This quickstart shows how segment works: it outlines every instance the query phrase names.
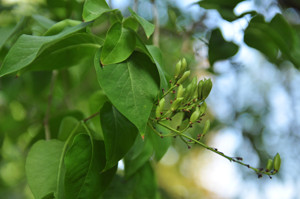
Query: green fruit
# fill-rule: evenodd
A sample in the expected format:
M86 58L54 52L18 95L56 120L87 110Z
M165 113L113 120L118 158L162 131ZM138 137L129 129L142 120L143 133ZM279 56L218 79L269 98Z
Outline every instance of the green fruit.
M175 67L175 76L174 74L175 78L175 79L179 77L182 73L181 72L182 64L181 60L179 61L178 61Z
M181 78L177 81L177 84L181 84L182 83L189 77L190 73L190 71L186 71L186 73L185 71Z
M274 158L274 169L275 171L279 171L281 164L281 159L279 154L278 152Z
M203 130L202 136L204 136L208 131L210 127L210 120L206 120Z
M198 120L198 119L200 115L200 111L198 107L196 109L192 114L190 118L190 122L192 123Z
M181 73L184 73L187 67L187 62L185 58L184 57L181 61L182 65L180 72L181 70Z
M200 82L199 80L198 87L198 99L200 99L201 101L202 97L202 90L204 82L202 79Z
M171 111L175 111L179 106L181 102L184 98L180 97L181 98L177 98L172 104L171 107Z
M273 168L273 160L271 159L269 159L267 163L267 168L266 166L267 171L271 171Z
M180 84L177 91L177 98L179 98L183 96L185 89L186 88L182 88L184 87Z
M162 98L159 102L159 103L156 109L156 117L159 118L160 118L161 114L162 111L163 113L163 109L165 104L165 98Z
M203 84L201 95L201 99L203 100L207 98L212 88L212 83L211 79L207 79L209 80L205 80Z
M200 116L202 116L205 112L207 108L207 106L206 102L203 102L201 105L199 111L200 109Z

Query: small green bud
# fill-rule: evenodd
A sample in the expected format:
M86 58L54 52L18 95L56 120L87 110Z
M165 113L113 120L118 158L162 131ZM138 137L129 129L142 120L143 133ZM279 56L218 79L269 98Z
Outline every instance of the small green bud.
M202 135L204 136L206 134L210 127L210 120L206 120L206 122L205 122Z
M181 60L179 61L178 61L175 67L175 79L179 77L182 73L181 74L182 62Z
M211 79L207 79L209 80L205 80L203 84L201 95L202 99L203 100L207 98L212 88L212 83Z
M185 58L184 57L181 61L182 65L181 70L180 70L182 74L184 73L187 67L187 62Z
M181 78L177 81L177 84L181 84L182 83L189 77L190 73L190 71L186 71L186 73L185 71Z
M198 97L197 81L197 79L198 78L194 77L191 82L192 86L192 95L191 95L193 99Z
M180 97L178 98L172 103L171 107L171 111L175 111L179 106L181 102L184 98Z
M207 106L206 102L203 102L201 105L199 111L200 109L200 116L202 116L205 112L207 108Z
M183 96L185 89L186 88L182 88L184 87L180 84L177 91L177 98L179 98Z
M267 168L266 166L267 171L271 171L273 167L273 160L271 159L269 159L267 163Z
M202 96L202 90L204 82L202 79L200 82L199 80L198 87L198 99L200 99L201 101L202 97L201 94Z
M196 109L192 114L190 118L190 122L192 123L196 121L196 119L197 121L200 115L200 111L198 107Z
M279 171L281 164L281 159L279 154L278 152L274 158L274 169L275 171Z
M159 102L159 103L156 109L156 116L158 119L161 115L161 111L162 113L165 103L165 98L162 98Z

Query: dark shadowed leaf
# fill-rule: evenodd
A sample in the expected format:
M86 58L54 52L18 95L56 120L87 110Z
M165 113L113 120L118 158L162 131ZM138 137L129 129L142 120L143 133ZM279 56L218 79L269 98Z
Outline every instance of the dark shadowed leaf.
M116 166L106 172L102 173L102 171L105 166L105 154L104 145L103 141L92 141L90 137L86 134L80 134L75 137L72 145L66 154L65 159L65 199L88 198L97 198L105 189L111 181L116 171Z
M138 129L111 104L107 102L103 106L100 113L101 122L103 133L105 145L106 159L106 163L105 170L106 170L116 165L120 159L122 159L132 146L135 140L138 133Z
M237 19L237 17L234 13L233 11L236 6L236 5L245 0L204 0L197 2L198 5L206 9L214 9L218 11L222 17L223 18L228 21L232 21L236 19Z
M208 44L209 50L208 54L209 56L209 61L212 67L216 61L227 59L235 55L237 52L239 48L236 44L232 42L228 42L225 40L224 39L220 30L221 29L216 29L212 31L211 36L209 42L209 46Z

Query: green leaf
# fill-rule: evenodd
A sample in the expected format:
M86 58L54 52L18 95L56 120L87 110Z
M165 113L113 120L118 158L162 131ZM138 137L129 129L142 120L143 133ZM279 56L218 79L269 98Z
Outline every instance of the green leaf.
M100 67L98 62L95 62L95 66L99 83L104 92L115 107L138 128L140 132L144 132L152 107L154 101L159 89L159 76L156 67L146 55L135 51L126 61L117 64L107 65L102 68ZM99 56L99 53L95 56Z
M103 46L100 59L101 59L101 63L104 65L117 63L125 60L131 55L135 48L135 41L136 43L135 35L132 31L127 29L123 27L121 23L115 23L109 30L107 33L105 41L103 45Z
M89 104L90 114L93 114L100 111L100 110L104 104L104 103L108 101L108 99L104 93L103 90L99 90L93 94L89 99ZM95 137L95 139L103 140L103 134L101 124L99 121L100 121L100 114L97 114L99 115L89 120L91 121L91 122L95 132L96 132Z
M137 18L136 19L140 24L143 28L146 34L147 38L148 38L153 34L155 27L154 25L138 15L130 8L129 9L129 10L133 17Z
M131 16L127 18L124 18L123 21L123 27L130 29L131 29L136 32L138 31L139 24L135 18L136 17Z
M107 4L105 0L86 0L84 4L82 16L83 20L87 22L90 21L91 21L99 17L104 13L111 11L111 10Z
M103 106L100 112L101 123L104 137L106 156L106 163L105 170L106 170L116 165L120 159L122 159L132 146L135 140L138 133L138 129L125 117L113 106L107 102Z
M69 19L65 19L65 20L59 22L53 25L48 29L46 33L44 33L44 36L50 36L58 34L67 29L71 27L73 27L78 25L82 23L81 21L73 20Z
M82 24L68 29L56 35L52 36L38 36L22 35L16 42L10 50L4 60L2 65L0 69L0 77L17 71L24 68L28 66L35 60L48 48L60 41L68 37L72 34L77 32L85 28L90 23L82 23Z
M161 90L162 88L166 89L168 88L168 84L167 80L165 76L165 71L164 71L162 55L160 49L158 47L151 45L147 45L146 47L148 51L153 59L159 73L160 79L160 86Z
M55 192L58 178L59 164L61 155L63 151L64 143L58 140L54 140L46 141L42 140L35 143L32 147L28 154L25 166L26 174L28 183L31 190L35 198L39 199L43 197L51 192Z
M115 177L109 188L105 191L101 199L120 199L118 198L127 199L156 199L160 198L159 195L156 179L155 174L149 162L146 162L134 175L127 179L117 175Z
M124 159L125 169L125 177L127 178L131 176L141 168L149 159L152 156L153 152L153 148L149 139L145 138L145 141L139 136L138 135L134 144L130 150L126 155Z
M196 3L197 4L202 7L206 9L214 9L218 11L222 17L223 18L228 21L233 21L238 18L237 17L234 13L234 11L233 11L236 6L236 5L245 0L203 0Z
M101 172L105 166L105 156L104 145L103 141L92 141L90 137L86 134L80 134L75 137L72 145L66 154L65 159L65 199L88 198L97 198L104 191L111 181L116 171L116 166L109 170L103 173Z
M75 33L56 43L50 46L41 53L36 60L34 60L31 64L27 66L24 70L47 70L60 69L75 66L77 65L82 66L88 66L93 64L94 55L97 50L100 46L102 42L99 38L90 34L84 33Z
M61 122L59 129L58 135L58 139L62 141L66 141L69 136L71 133L73 129L78 123L79 122L76 118L68 116L64 118L63 119Z
M221 29L216 29L212 31L211 36L209 42L209 46L208 44L209 50L208 54L209 56L209 61L212 67L216 61L227 59L235 55L237 52L239 48L235 43L225 41L220 30Z
M52 20L41 15L32 15L32 17L36 23L37 23L41 26L46 29L48 29L55 24L55 21Z

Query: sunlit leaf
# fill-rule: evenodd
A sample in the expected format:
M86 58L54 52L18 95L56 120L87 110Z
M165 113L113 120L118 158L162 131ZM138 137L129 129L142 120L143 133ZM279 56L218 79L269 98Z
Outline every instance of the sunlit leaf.
M110 11L112 11L111 10L107 4L105 0L86 0L84 4L82 16L83 20L87 22L90 21L91 21L99 17L104 13Z
M146 34L146 35L148 38L153 34L155 27L154 25L138 15L130 8L129 9L129 10L133 17L137 18L136 19L140 24L143 28Z

